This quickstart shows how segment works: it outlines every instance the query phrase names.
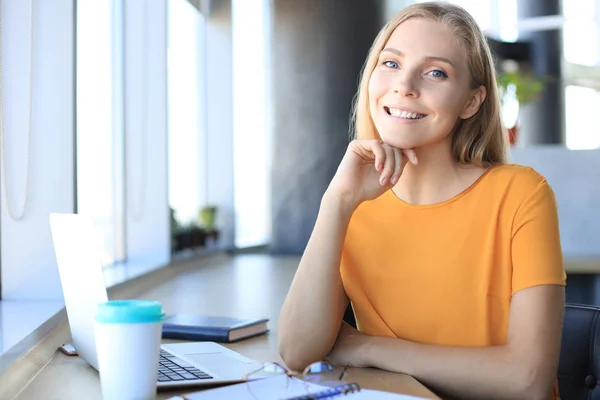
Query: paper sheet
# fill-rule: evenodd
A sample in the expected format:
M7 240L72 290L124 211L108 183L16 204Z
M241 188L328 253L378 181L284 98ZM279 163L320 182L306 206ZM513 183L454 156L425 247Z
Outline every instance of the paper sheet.
M192 400L229 400L233 399L246 400L282 400L291 397L305 395L309 393L313 393L328 388L325 386L311 384L295 378L288 378L285 376L281 376L228 386L215 389L205 390L185 395L185 399ZM358 392L352 393L345 396L337 396L336 399L361 400L425 400L417 397L372 390L363 389ZM175 396L167 400L182 400L184 397Z

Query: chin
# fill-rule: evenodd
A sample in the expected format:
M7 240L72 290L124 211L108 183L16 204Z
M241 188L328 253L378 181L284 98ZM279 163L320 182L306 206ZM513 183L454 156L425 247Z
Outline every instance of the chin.
M397 133L391 134L380 133L381 140L387 145L401 149L411 149L423 146L425 144L422 140L418 140L415 138L411 138L404 136L406 135L401 135Z

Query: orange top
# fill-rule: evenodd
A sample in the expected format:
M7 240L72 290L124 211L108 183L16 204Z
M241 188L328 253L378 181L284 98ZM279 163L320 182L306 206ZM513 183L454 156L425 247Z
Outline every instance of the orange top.
M341 275L345 290L352 304L359 330L370 335L396 337L415 342L451 346L487 346L505 344L507 337L510 297L519 290L541 284L566 285L559 233L557 209L554 193L544 177L531 168L512 164L491 167L466 190L447 201L430 205L412 205L401 200L390 190L375 200L362 203L354 213L349 224L342 254Z

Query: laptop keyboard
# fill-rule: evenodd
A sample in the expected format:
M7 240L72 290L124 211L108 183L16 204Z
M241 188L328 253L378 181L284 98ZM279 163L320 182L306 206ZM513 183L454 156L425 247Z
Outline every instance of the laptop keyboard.
M180 381L191 380L211 379L213 377L208 374L189 364L183 360L161 349L159 359L158 378L158 382Z

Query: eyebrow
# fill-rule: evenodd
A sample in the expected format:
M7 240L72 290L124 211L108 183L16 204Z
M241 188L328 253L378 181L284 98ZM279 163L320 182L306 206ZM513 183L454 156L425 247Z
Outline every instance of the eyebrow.
M455 64L448 59L449 58L434 56L428 56L423 58L426 62L437 61L443 62L448 64L454 68L456 68ZM395 54L399 56L404 56L404 55L401 51L394 48L389 47L382 50L382 54L384 52L390 52Z

